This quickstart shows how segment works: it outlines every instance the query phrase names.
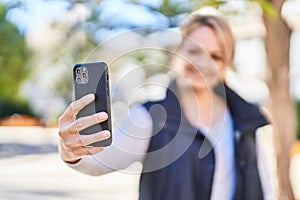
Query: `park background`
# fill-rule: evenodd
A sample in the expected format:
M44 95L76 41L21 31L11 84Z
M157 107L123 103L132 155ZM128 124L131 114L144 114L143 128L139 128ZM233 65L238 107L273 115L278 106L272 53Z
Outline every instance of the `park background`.
M141 50L125 53L133 49L137 49L149 42L156 47L170 49L176 45L179 22L190 12L200 9L206 12L220 12L228 19L236 38L235 70L228 74L231 85L238 93L250 102L266 107L275 125L274 144L276 151L276 160L269 160L269 165L278 166L279 190L280 199L300 199L300 156L296 144L300 138L299 125L300 95L300 0L277 0L267 1L263 0L199 1L169 0L102 0L78 1L62 0L0 0L0 7L0 141L0 199L7 199L84 199L138 199L138 174L135 175L117 172L100 177L92 177L80 174L70 169L61 161L57 152L57 118L72 100L72 68L75 63L98 59L112 64L110 70L112 77L111 81L116 83L121 80L129 84L119 84L120 95L116 95L112 110L117 110L122 102L127 102L129 97L123 94L130 94L136 86L146 81L156 81L167 82L166 67L160 67L167 64L171 55L161 51L150 52ZM147 94L154 98L159 87L136 95L138 100ZM272 140L265 140L267 146L273 146Z

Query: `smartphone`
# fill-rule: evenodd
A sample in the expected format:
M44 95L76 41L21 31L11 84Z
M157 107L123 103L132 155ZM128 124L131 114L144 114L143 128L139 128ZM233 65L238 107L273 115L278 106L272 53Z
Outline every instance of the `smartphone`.
M86 95L91 93L95 94L95 100L91 103L85 107L77 114L76 118L92 115L103 111L108 114L108 120L98 124L93 125L79 132L79 134L83 135L92 134L104 130L109 130L112 134L111 113L110 98L109 77L108 66L103 62L94 62L92 63L86 63L76 64L73 68L73 77L75 100L77 100ZM100 147L109 146L112 142L112 135L110 138L97 142L93 143L87 146L95 146Z

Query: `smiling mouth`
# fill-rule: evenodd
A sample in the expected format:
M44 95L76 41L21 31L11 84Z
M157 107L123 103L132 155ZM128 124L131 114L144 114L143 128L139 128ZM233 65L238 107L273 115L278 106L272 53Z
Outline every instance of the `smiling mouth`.
M214 76L215 74L212 70L208 69L203 68L205 67L200 68L192 67L186 67L185 71L188 76L195 77L195 78L197 77L202 78Z

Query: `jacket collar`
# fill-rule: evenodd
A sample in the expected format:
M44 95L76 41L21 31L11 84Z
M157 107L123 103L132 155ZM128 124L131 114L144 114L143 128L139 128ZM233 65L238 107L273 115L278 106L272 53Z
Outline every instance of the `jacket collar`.
M226 84L222 83L215 87L215 92L219 95L226 101L227 105L232 117L234 126L234 130L243 133L249 131L253 131L262 126L269 124L267 120L260 111L258 106L247 102L235 92L231 89L226 85ZM178 96L178 88L175 80L171 81L171 82L167 91L167 106L171 104L168 103L170 101L179 103L177 98ZM181 114L180 109L180 105L177 109L169 109L174 115Z
M218 85L215 89L216 93L218 94L226 100L227 105L232 116L232 117L234 124L234 129L243 133L248 131L252 131L257 129L258 128L268 124L270 123L267 120L260 111L259 107L256 105L247 102L235 92L226 85L226 84L223 83Z

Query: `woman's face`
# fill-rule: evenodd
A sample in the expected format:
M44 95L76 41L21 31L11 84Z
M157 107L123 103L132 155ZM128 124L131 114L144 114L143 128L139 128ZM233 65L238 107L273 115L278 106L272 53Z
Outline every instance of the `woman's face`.
M179 62L179 69L184 78L191 87L195 90L211 89L219 83L222 78L223 71L225 68L225 56L221 44L214 31L210 27L204 26L199 26L190 33L189 37L185 38L179 50L179 53L182 57Z

